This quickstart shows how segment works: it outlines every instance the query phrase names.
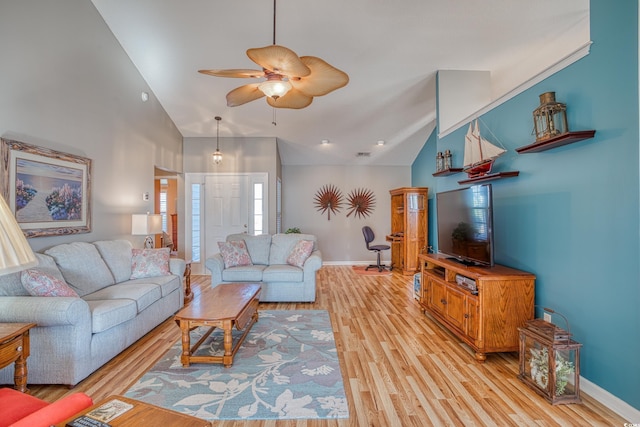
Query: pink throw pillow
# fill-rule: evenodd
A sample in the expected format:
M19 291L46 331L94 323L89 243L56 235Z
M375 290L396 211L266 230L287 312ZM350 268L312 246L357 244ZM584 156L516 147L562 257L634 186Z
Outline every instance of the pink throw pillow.
M58 297L78 297L78 294L68 285L64 282L50 275L34 269L28 269L21 272L21 276L20 276L23 287L33 296Z
M136 279L161 276L170 274L169 266L170 250L169 248L163 248L159 249L132 249L132 273L130 279Z
M305 240L299 240L296 244L287 259L288 264L302 268L305 262L312 252L314 243L313 241Z
M253 265L245 243L242 239L236 241L222 242L218 242L219 249L225 264L225 268L229 268L237 266L244 266Z

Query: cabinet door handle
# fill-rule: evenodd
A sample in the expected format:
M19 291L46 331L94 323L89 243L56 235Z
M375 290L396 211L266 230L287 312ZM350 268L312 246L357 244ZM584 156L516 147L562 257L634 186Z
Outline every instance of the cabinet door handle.
M448 304L447 303L447 302L444 298L439 301L444 305Z
M464 316L464 318L468 319L470 317L468 313L465 313Z

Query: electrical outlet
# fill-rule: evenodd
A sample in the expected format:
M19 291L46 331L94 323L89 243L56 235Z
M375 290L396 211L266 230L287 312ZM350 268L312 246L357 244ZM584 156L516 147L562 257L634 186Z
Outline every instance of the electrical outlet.
M552 315L549 313L545 312L543 315L544 317L544 321L547 322L551 323L552 321Z

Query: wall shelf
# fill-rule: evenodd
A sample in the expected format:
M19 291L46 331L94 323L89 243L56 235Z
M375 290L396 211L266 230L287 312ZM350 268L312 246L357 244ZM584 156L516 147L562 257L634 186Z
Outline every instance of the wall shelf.
M462 172L463 168L450 168L431 174L435 177L438 177L451 175L456 174Z
M515 177L519 175L519 171L510 171L506 172L497 172L463 180L457 182L462 185L465 184L475 183L493 180L512 177Z
M595 135L596 130L587 130L583 131L567 132L561 135L518 148L515 150L520 154L540 152L572 143L591 138Z

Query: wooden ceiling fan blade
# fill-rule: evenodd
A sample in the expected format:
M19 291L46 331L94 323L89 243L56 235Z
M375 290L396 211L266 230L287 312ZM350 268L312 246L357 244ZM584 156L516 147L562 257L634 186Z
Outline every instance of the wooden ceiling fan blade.
M308 76L311 71L301 60L295 52L285 47L277 45L273 45L260 48L256 48L248 49L246 53L251 60L265 69L280 75L300 77Z
M241 86L229 92L226 97L227 101L227 106L232 107L238 106L258 99L265 96L263 92L258 89L258 83Z
M211 70L198 70L198 72L204 74L217 77L242 78L260 78L264 77L265 73L261 70L243 69L213 69Z
M310 56L305 56L300 58L303 63L311 70L311 75L297 79L289 79L292 86L305 94L312 96L320 96L325 95L335 90L345 86L349 82L349 78L347 74L329 64L325 61L319 58Z
M313 97L307 95L299 91L294 88L292 88L283 96L276 99L270 98L272 97L267 97L267 103L271 106L275 108L301 109L306 107L312 103Z

